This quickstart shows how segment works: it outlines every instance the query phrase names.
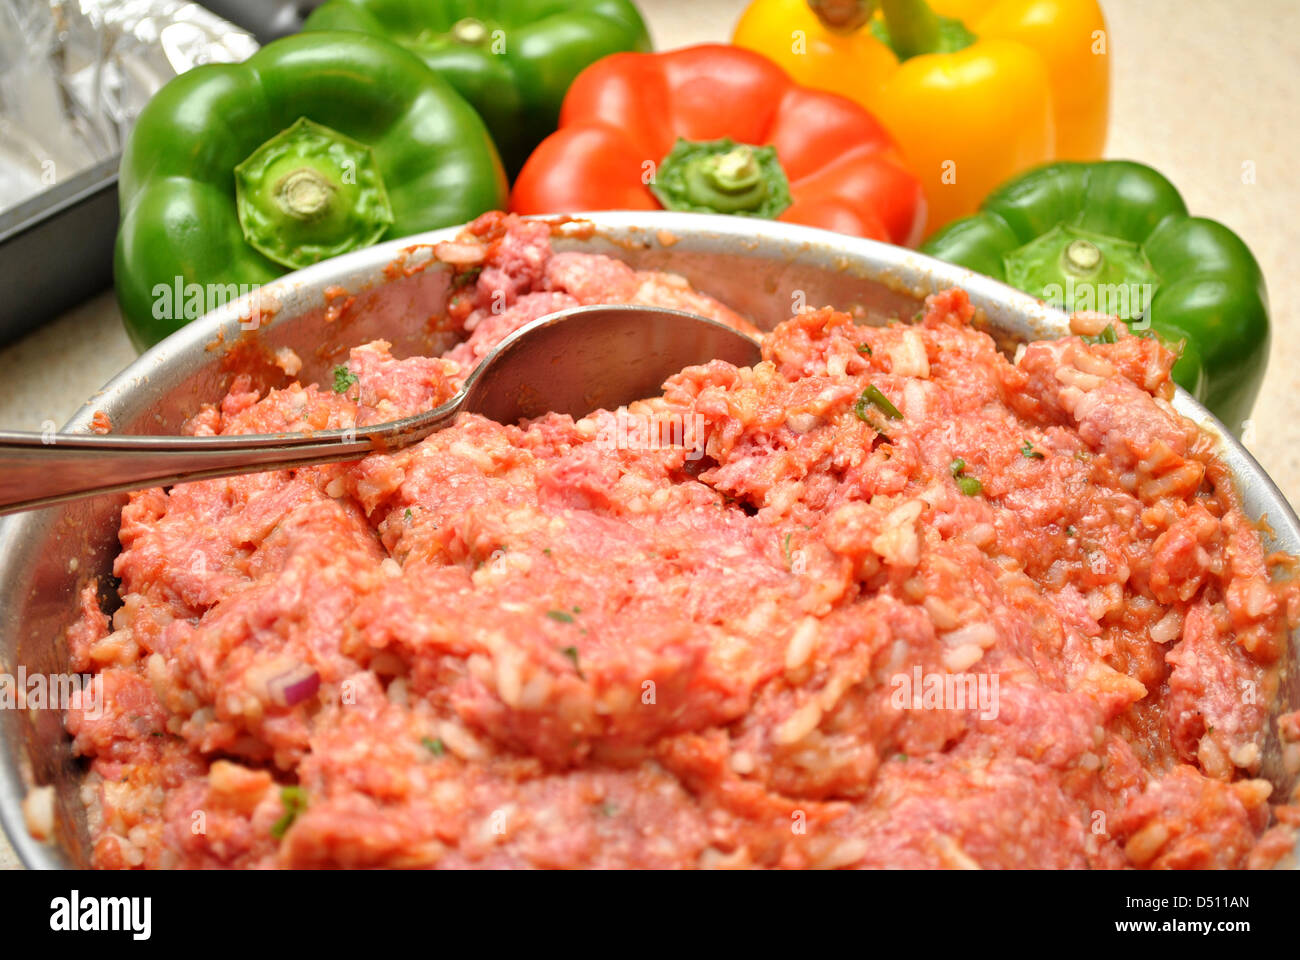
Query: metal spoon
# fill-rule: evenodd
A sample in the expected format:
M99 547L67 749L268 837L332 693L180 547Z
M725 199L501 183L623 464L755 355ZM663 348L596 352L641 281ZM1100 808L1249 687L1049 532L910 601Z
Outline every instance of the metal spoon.
M761 360L760 346L751 338L719 322L675 310L633 305L577 307L543 317L510 334L481 361L457 396L437 408L412 417L349 430L209 437L88 435L0 432L0 515L99 494L306 465L357 460L372 453L396 451L450 425L460 412L475 413L506 424L552 412L580 417L600 408L612 408L657 394L666 379L686 367L718 359L748 367Z

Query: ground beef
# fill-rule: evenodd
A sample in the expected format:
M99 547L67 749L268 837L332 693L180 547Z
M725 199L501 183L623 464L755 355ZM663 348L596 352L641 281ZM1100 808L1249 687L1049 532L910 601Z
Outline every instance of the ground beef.
M763 363L745 370L717 361L676 374L657 398L577 420L555 414L514 426L469 416L409 449L359 462L206 481L133 494L121 517L120 608L109 622L89 591L69 640L75 670L93 671L107 699L103 715L68 714L75 750L86 757L97 867L750 867L1230 867L1271 865L1291 849L1298 817L1257 778L1282 645L1300 604L1240 511L1210 443L1169 406L1172 356L1154 341L1126 335L1099 345L1077 337L1030 345L1013 365L975 328L966 295L955 290L930 298L920 323L865 327L830 309L801 313L765 337ZM491 214L472 225L450 251L471 270L451 310L466 337L446 358L393 358L382 341L353 349L340 390L295 384L260 396L243 381L191 423L194 434L319 429L392 419L446 401L492 344L531 319L567 305L606 302L658 303L696 310L749 330L745 320L667 274L639 273L608 257L551 252L547 226ZM699 424L699 446L607 442L625 416Z

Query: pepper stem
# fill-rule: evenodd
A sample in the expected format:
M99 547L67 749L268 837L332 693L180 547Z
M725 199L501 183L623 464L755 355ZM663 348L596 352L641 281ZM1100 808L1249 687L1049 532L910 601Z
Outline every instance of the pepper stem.
M1094 310L1118 315L1122 320L1130 320L1144 312L1161 280L1139 244L1116 237L1087 232L1066 224L1058 225L1004 256L1005 278L1010 285L1069 311Z
M847 35L855 32L870 21L877 7L877 0L807 0L809 7L825 28L834 33Z
M1098 271L1102 263L1103 255L1097 245L1086 239L1075 239L1064 249L1064 266L1067 271L1077 276L1088 276Z
M234 168L236 206L241 232L249 246L277 264L294 270L376 242L395 221L375 154L370 147L309 119L303 118L273 136Z
M768 193L752 148L743 144L721 153L697 155L686 163L686 199L695 206L723 209L728 213L751 212L762 206Z
M298 220L309 221L318 219L324 215L328 209L333 191L331 185L314 170L304 168L291 172L280 181L275 192L277 205L288 215Z
M977 38L961 20L936 14L925 0L880 0L883 18L872 18L870 29L876 38L890 47L900 61L924 54L948 54L960 51L976 42Z
M792 204L788 181L773 147L748 145L723 138L717 141L695 142L680 140L660 164L657 178L649 188L664 207L671 210L753 216L774 219Z
M900 59L939 51L941 38L940 20L925 0L880 0L891 43Z
M489 36L488 28L482 21L472 17L467 17L460 20L452 27L450 34L456 42L471 46L479 46L486 42Z
M717 189L729 193L737 193L750 190L759 182L761 171L755 159L753 151L748 145L740 145L730 152L705 160L702 165L711 184Z

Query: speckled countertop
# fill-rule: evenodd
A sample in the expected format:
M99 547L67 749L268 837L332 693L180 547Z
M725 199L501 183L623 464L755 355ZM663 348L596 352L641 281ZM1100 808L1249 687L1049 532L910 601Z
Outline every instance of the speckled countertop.
M1167 174L1180 188L1192 212L1217 218L1240 234L1260 259L1268 284L1275 318L1270 367L1246 442L1292 503L1300 505L1300 342L1289 335L1300 323L1291 304L1300 294L1300 277L1285 258L1300 247L1300 178L1293 163L1300 152L1300 126L1294 120L1300 98L1300 3L1295 0L1251 0L1249 16L1241 15L1241 4L1212 0L1102 0L1109 22L1114 74L1109 155L1144 160ZM106 292L0 352L0 428L39 430L46 420L61 424L97 389L134 358L111 294ZM659 48L726 39L747 0L639 0ZM18 866L8 844L0 836L0 868Z

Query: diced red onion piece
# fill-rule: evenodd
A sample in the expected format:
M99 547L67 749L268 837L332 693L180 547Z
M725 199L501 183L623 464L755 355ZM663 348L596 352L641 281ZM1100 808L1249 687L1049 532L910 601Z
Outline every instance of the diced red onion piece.
M316 669L306 665L298 665L271 678L267 685L272 701L280 706L292 706L305 700L316 694L321 684L320 676Z

